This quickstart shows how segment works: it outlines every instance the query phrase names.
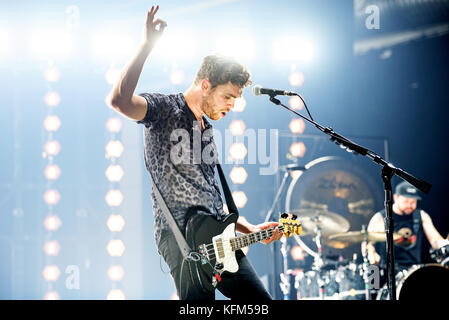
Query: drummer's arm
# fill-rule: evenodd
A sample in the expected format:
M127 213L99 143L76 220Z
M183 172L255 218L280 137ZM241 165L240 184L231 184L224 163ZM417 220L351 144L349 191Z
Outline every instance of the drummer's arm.
M371 219L369 223L367 228L367 232L385 232L385 228L383 218L381 214L380 213L376 213ZM380 261L380 257L378 253L376 251L374 246L372 242L368 242L366 247L367 251L367 257L371 265L372 264L378 264Z
M449 242L446 238L445 240L436 229L434 225L430 216L423 210L421 210L421 216L424 232L429 242L433 249L438 249L445 245L449 244Z

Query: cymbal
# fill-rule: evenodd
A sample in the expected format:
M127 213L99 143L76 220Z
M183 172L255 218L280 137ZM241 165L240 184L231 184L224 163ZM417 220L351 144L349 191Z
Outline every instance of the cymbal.
M316 235L317 228L320 228L322 237L327 237L333 234L345 232L349 230L350 226L349 221L340 215L336 213L328 211L313 209L298 209L288 212L294 215L297 215L302 225L302 235Z
M332 241L336 241L347 242L352 243L363 242L365 238L365 233L361 231L351 231L342 233L334 234L328 237L328 240ZM367 241L374 242L386 242L386 232L366 232L367 237ZM397 233L393 233L393 240L395 241L401 237L401 235Z

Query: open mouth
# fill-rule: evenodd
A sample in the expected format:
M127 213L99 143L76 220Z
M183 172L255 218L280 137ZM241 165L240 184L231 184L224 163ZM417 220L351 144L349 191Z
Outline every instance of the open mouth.
M224 117L226 116L226 112L221 112L223 118Z

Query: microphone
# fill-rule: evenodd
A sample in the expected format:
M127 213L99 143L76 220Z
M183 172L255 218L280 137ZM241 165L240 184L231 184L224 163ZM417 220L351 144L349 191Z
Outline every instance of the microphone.
M297 93L287 91L279 90L274 89L264 88L259 85L255 85L252 89L254 95L259 96L257 95L265 94L269 95L273 97L277 95L293 96L298 94L295 94Z

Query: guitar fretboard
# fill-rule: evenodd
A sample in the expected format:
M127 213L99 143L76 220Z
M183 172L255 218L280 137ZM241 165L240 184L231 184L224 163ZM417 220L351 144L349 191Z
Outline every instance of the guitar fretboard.
M262 241L268 239L272 236L274 231L276 227L270 227L270 228L265 229L257 232L237 237L230 239L230 242L232 250L233 251L246 247L257 242ZM283 232L283 227L284 226L280 225L278 227L280 232Z

